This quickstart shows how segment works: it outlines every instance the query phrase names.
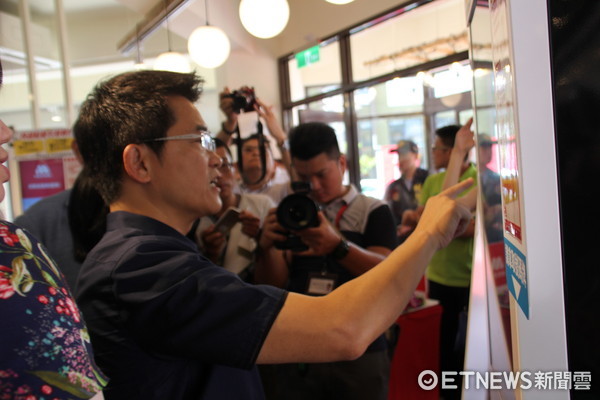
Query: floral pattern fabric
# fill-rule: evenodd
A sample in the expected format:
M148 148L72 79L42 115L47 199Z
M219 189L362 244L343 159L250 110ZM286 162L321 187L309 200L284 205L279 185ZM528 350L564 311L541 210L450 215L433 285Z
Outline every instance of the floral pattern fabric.
M2 325L0 329L0 400L32 400L89 399L106 385L105 379L94 363L88 332L78 308L64 278L43 246L25 231L7 221L0 221L0 316Z

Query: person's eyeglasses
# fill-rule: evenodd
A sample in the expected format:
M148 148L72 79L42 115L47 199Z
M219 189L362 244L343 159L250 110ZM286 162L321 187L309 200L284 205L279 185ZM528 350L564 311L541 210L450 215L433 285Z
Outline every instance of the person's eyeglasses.
M210 136L210 132L206 131L201 133L193 133L175 136L170 136L152 139L146 140L144 142L162 141L181 140L187 140L198 141L204 149L214 152L216 149L216 145L214 139Z
M221 166L218 168L222 171L228 171L232 169L234 164L230 162L226 159L222 158L221 160L222 160Z

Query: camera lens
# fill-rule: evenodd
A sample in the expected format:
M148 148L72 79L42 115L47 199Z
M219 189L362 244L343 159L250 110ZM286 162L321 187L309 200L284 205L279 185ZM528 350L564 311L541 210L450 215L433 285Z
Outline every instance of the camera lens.
M302 194L291 194L283 199L277 209L277 218L279 223L285 228L289 230L299 230L311 227L319 226L318 215L318 206L309 198Z

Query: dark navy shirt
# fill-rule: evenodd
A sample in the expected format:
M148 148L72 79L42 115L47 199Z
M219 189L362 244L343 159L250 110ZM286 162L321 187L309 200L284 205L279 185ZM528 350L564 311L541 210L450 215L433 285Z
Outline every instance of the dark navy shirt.
M213 264L199 253L196 244L172 228L154 219L125 212L114 212L108 215L106 234L86 258L78 280L77 299L88 324L98 364L111 380L104 393L106 399L263 399L262 388L254 364L264 340L285 300L287 292L270 286L248 285L233 274Z

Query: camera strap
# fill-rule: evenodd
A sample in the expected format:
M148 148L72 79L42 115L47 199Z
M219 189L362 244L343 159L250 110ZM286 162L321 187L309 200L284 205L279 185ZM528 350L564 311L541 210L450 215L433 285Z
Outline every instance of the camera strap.
M248 184L255 184L261 181L266 175L267 170L266 159L266 145L267 145L263 131L263 126L259 116L256 124L257 130L257 135L259 151L260 159L262 168L260 177L254 182L248 182ZM242 150L243 140L240 133L239 126L236 126L236 130L237 136L236 140L237 144L237 151L239 170L240 175L244 174L243 173L243 157Z

